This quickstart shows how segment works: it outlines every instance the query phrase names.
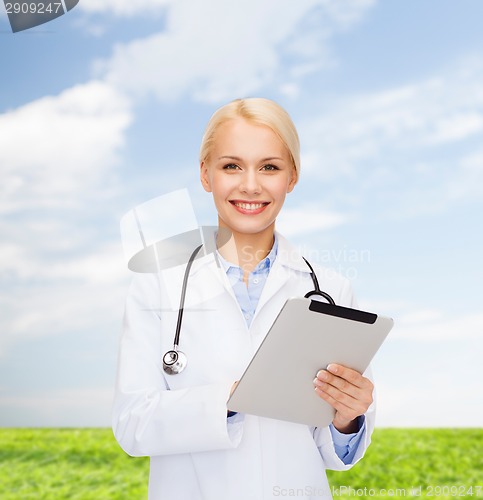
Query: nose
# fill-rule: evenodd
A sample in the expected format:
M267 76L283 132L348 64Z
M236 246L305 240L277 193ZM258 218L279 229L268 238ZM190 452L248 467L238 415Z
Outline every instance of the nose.
M241 179L240 186L240 191L245 193L256 194L261 193L262 189L259 178L256 171L250 169L245 171Z

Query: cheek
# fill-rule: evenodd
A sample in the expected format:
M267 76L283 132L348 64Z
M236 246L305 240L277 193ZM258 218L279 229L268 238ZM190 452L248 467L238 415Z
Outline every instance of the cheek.
M290 190L290 184L289 180L285 179L281 180L280 179L277 183L272 186L272 192L277 198L284 199L286 195Z
M219 181L220 180L215 177L211 179L211 186L213 194L214 197L219 196L223 194L223 183Z
M229 193L236 187L236 181L228 176L218 175L214 175L211 180L211 184L213 189L214 194L217 194L221 196L227 195Z

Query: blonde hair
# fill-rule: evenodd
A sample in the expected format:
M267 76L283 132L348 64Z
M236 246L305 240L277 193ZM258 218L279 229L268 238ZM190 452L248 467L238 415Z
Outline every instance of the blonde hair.
M216 131L221 125L230 120L240 117L245 119L253 124L267 126L276 134L287 148L290 154L296 173L296 179L298 180L300 172L300 143L297 131L288 113L279 105L271 100L263 98L248 98L244 99L237 99L219 108L212 116L205 130L202 140L200 150L200 161L202 162L208 159L214 144L214 138Z

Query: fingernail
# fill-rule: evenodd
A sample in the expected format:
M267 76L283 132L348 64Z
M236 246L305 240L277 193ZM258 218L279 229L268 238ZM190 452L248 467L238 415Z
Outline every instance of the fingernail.
M338 369L338 367L337 366L333 364L329 364L327 367L327 370L333 373L337 373Z
M318 387L321 386L322 386L323 382L322 382L317 378L316 377L313 381L314 385Z

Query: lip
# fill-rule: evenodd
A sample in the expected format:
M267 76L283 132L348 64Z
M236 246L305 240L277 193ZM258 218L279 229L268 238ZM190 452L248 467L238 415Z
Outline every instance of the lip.
M229 200L230 204L240 213L247 215L257 215L263 212L270 203L271 202L259 201L233 200ZM249 208L250 205L254 208Z

